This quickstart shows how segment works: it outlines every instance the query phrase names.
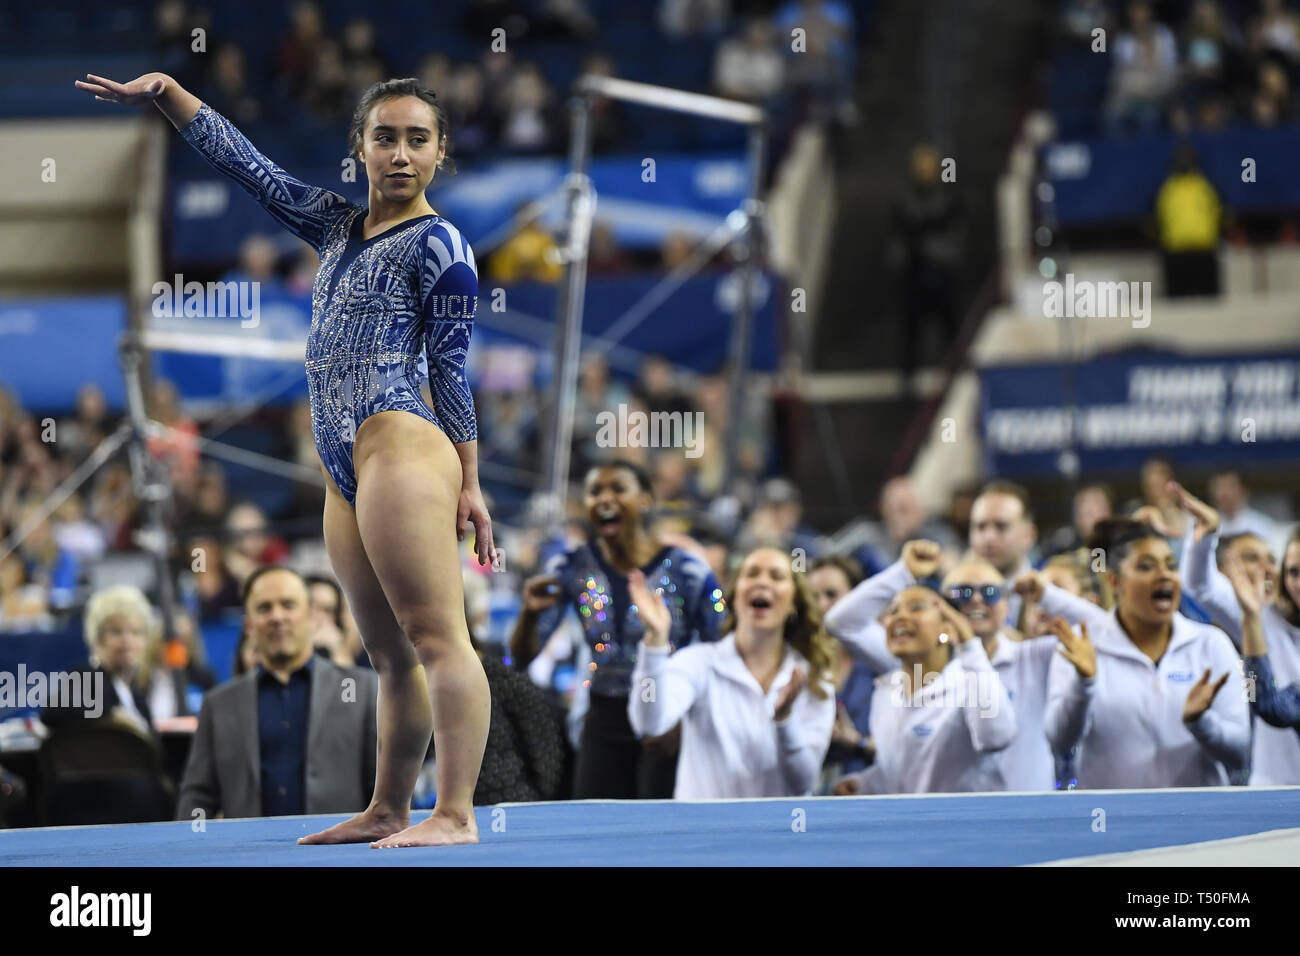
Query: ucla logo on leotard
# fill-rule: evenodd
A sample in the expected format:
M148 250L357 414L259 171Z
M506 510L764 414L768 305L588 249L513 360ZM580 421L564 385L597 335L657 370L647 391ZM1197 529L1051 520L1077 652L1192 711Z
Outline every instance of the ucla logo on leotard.
M459 319L466 318L473 318L476 312L477 302L477 296L471 296L459 294L449 294L443 295L435 294L430 297L428 313L433 318Z

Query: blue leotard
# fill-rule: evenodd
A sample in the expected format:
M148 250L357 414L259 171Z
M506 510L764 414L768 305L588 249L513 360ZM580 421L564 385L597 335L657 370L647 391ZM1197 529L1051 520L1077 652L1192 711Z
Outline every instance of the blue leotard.
M631 679L644 629L637 607L630 600L627 578L606 563L595 539L548 560L544 573L558 577L562 600L542 613L537 622L538 637L545 643L571 608L576 610L592 657L587 674L582 675L592 693L608 697L627 696L631 690ZM706 561L675 546L666 546L642 569L649 588L660 589L671 616L669 641L672 648L720 640L726 610L723 591Z
M210 163L256 199L276 220L315 249L322 260L312 293L312 321L306 349L306 367L315 444L323 464L347 502L354 503L357 489L351 451L358 427L371 415L387 410L406 410L441 428L455 444L477 439L475 409L464 369L477 303L477 271L472 249L452 224L434 214L413 218L371 238L361 238L367 208L350 203L338 193L299 182L258 151L225 117L205 105L180 132ZM431 410L420 395L419 383L427 375L434 406Z

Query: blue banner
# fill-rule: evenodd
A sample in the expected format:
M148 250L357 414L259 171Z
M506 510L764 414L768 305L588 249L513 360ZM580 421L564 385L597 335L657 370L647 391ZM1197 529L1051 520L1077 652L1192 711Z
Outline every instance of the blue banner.
M1180 140L1164 133L1123 139L1074 141L1050 144L1042 150L1043 170L1054 188L1056 214L1062 226L1085 225L1138 220L1153 215L1157 193L1170 172L1171 161ZM1220 134L1195 133L1187 138L1196 150L1203 173L1215 189L1222 204L1238 212L1280 213L1300 209L1300 178L1294 175L1295 157L1300 154L1300 126L1270 129L1236 128Z
M1064 473L1065 455L1073 446L1082 474L1134 472L1148 456L1159 455L1180 466L1216 467L1247 462L1281 464L1300 462L1300 354L1192 358L1164 352L1133 352L1090 359L1070 370L1058 363L981 369L981 430L988 473L1006 477L1049 478ZM1076 411L1072 419L1067 405L1072 382Z
M699 238L716 229L747 195L748 171L745 159L730 155L710 156L656 155L650 168L640 156L609 157L593 160L589 172L597 197L596 218L609 223L619 244L630 247L657 247L670 233L683 232ZM552 231L562 227L565 205L562 187L568 164L559 159L533 158L494 161L454 175L437 177L427 197L435 210L458 227L473 245L495 232L500 240L509 235L500 233L523 203L546 199L542 221ZM169 209L172 260L181 263L233 261L244 238L256 233L278 236L286 253L299 245L250 196L208 167L176 174ZM299 180L335 190L356 204L368 201L365 171L357 171L356 182L342 182L340 166L289 170ZM179 165L184 171L193 165L188 161Z
M94 296L11 300L0 303L0 383L14 390L24 408L61 415L74 412L77 389L84 383L95 383L103 390L108 408L120 411L125 405L124 377L118 358L118 340L126 325L126 305L124 299L114 296Z
M103 390L110 410L121 413L125 406L124 377L118 358L118 342L127 320L124 300L108 296L11 301L0 305L0 382L14 390L25 408L62 415L74 411L77 388L91 381ZM636 323L622 319L663 277L655 275L590 278L585 296L583 350L591 349L602 335L618 336L609 357L613 371L625 377L635 376L643 353L661 354L678 366L704 373L716 370L726 358L740 287L736 272L710 272L690 278ZM159 351L152 356L156 375L174 381L183 400L220 406L255 401L269 405L285 405L307 394L302 362ZM494 345L525 345L540 352L535 385L547 384L558 285L522 284L502 288L482 286L469 362L471 385L478 388L483 354ZM154 326L167 331L305 342L311 319L311 298L264 282L256 327L244 328L240 318L153 318ZM784 293L774 275L761 274L755 288L756 312L752 334L751 369L775 371L781 346L775 304Z
M636 376L643 354L660 354L675 364L704 374L718 369L728 355L732 325L740 291L738 272L712 272L690 278L634 325L621 319L661 280L662 276L592 277L587 283L583 319L584 352L609 333L618 336L609 357L613 372L627 378ZM307 393L301 362L157 352L155 367L160 375L175 382L185 400L227 404L259 399L271 406L290 403ZM496 345L523 345L540 352L533 385L548 384L558 285L528 283L497 288L486 283L480 287L477 316L469 356L469 377L473 389L483 380L483 356ZM258 327L243 329L239 318L154 319L157 326L173 331L265 337L282 341L304 341L310 324L310 296L297 296L263 285ZM752 333L751 369L772 372L777 368L780 345L775 303L781 294L777 276L761 274L755 288L756 311Z

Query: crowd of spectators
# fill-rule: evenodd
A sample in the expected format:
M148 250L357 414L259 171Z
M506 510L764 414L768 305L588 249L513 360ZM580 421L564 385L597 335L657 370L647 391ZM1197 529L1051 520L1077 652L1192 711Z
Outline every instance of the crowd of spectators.
M691 717L696 693L726 693L693 677L704 649L681 659L646 657L643 668L666 686L685 680L667 711L633 707L629 717L664 758L681 750L676 795L752 795L793 786L789 792L998 788L1001 724L973 743L970 766L926 778L904 770L876 733L899 731L879 699L895 661L986 670L968 640L980 640L995 672L1013 644L1047 661L1039 640L1078 652L1081 631L1059 632L1063 614L1096 630L1104 622L1060 597L1066 591L1106 614L1133 586L1105 574L1106 560L1126 560L1136 543L1098 544L1100 531L1126 515L1169 555L1171 577L1184 576L1177 617L1204 629L1221 625L1241 648L1241 626L1223 621L1223 594L1205 584L1205 541L1218 548L1217 565L1249 604L1238 561L1258 571L1272 598L1300 587L1300 551L1282 513L1271 516L1254 507L1240 471L1223 470L1208 480L1205 506L1182 489L1169 463L1153 458L1140 471L1137 496L1125 502L1108 486L1091 482L1076 491L1069 520L1055 529L1041 521L1027 492L1005 481L960 490L942 512L927 511L909 477L895 477L881 488L877 520L862 519L827 537L806 524L799 489L787 479L766 477L764 422L755 420L741 447L746 476L734 487L722 487L715 454L689 459L678 449L602 448L587 427L597 411L625 404L642 411L705 412L705 421L728 421L721 378L685 384L662 358L647 359L636 382L617 382L599 355L584 360L572 473L588 485L587 500L574 500L560 541L524 507L515 519L498 523L497 542L509 557L503 574L475 567L466 551L466 614L494 688L494 739L479 802L573 796L574 761L592 705L582 620L561 604L528 648L518 643L518 624L540 579L578 549L601 547L603 506L591 495L592 476L618 470L645 478L647 540L680 550L730 602L759 588L768 555L792 555L789 591L804 643L775 672L825 665L825 682L802 691L773 686L784 742L801 755L746 782L703 775L711 748L727 747ZM288 680L306 665L366 671L362 636L323 558L318 533L303 535L292 511L276 516L232 495L222 466L197 454L198 425L178 410L173 388L161 381L150 394L151 412L176 429L148 452L170 475L176 494L168 514L177 536L172 572L182 603L166 638L149 572L136 587L105 584L94 572L108 560L137 551L142 510L122 455L110 459L88 485L33 528L27 528L42 500L117 426L97 388L82 388L74 416L41 421L0 392L0 517L4 533L27 531L17 549L0 561L0 628L27 633L82 619L89 653L83 672L102 671L114 688L112 713L147 737L183 721L203 745L163 788L170 799L215 813L342 812L368 777L274 795L245 794L225 808L211 796L233 754L201 723L215 683L203 632L218 623L237 621L242 632L231 679ZM972 593L956 601L974 629L950 659L927 645L914 652L888 636L895 618L928 634L918 585ZM524 423L537 404L535 394L483 391L484 461L494 460L494 433L525 462L537 453L536 427ZM787 594L779 582L732 612L739 655L760 654L764 605ZM1049 787L1078 785L1087 742L1078 740L1055 755ZM293 645L266 656L285 634L255 597L268 587L292 606ZM1249 780L1250 765L1236 743L1232 760L1217 749L1225 783ZM1282 643L1269 673L1279 688L1291 680L1291 645ZM748 725L740 732L760 763L764 746ZM303 752L300 763L265 772L294 774L321 757ZM365 739L373 713L347 711ZM934 627L955 627L941 608ZM297 435L305 464L310 436ZM1288 773L1270 756L1268 774ZM224 695L222 708L250 699ZM1034 694L1049 692L1045 670Z
M461 36L483 39L478 56L456 58L435 49L416 61L388 57L374 19L363 15L341 16L330 4L309 0L294 2L287 31L276 40L270 64L253 63L238 42L220 36L205 57L189 55L194 28L211 29L211 12L186 0L162 0L155 10L154 52L165 57L164 69L240 127L259 122L300 123L305 116L320 129L344 126L361 94L370 85L393 76L414 76L439 95L449 114L453 156L556 154L567 147L568 120L564 102L567 93L531 54L541 44L569 46L584 75L618 76L618 66L601 32L611 24L599 22L585 0L472 0L447 26ZM852 93L857 25L850 7L841 0L708 0L661 0L657 17L658 35L639 38L669 51L684 39L705 41L713 51L706 89L688 78L660 77L656 81L770 106L783 122L796 125L811 116L838 123L855 121ZM620 103L600 100L591 114L592 149L598 154L637 149L637 130ZM805 31L796 43L795 28Z
M1257 3L1226 3L1214 0L1160 2L1156 0L1133 0L1120 4L1099 0L1067 0L1063 7L1062 28L1069 41L1101 53L1098 30L1104 31L1104 53L1109 63L1109 84L1099 119L1109 136L1167 128L1182 134L1192 130L1218 131L1237 121L1265 128L1293 123L1297 119L1294 90L1300 75L1300 17L1292 0L1261 0Z

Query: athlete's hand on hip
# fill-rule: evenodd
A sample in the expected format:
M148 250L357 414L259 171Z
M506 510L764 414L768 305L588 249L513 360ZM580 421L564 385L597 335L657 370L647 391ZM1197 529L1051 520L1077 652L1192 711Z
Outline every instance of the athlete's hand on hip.
M493 540L491 519L479 487L475 486L462 488L459 500L457 518L457 536L459 541L463 541L471 523L475 531L475 554L481 567L492 564L496 551Z
M94 94L97 101L116 103L125 106L134 106L150 103L166 90L166 75L157 72L145 74L124 84L92 74L87 74L86 80L75 81L74 85L78 88Z

